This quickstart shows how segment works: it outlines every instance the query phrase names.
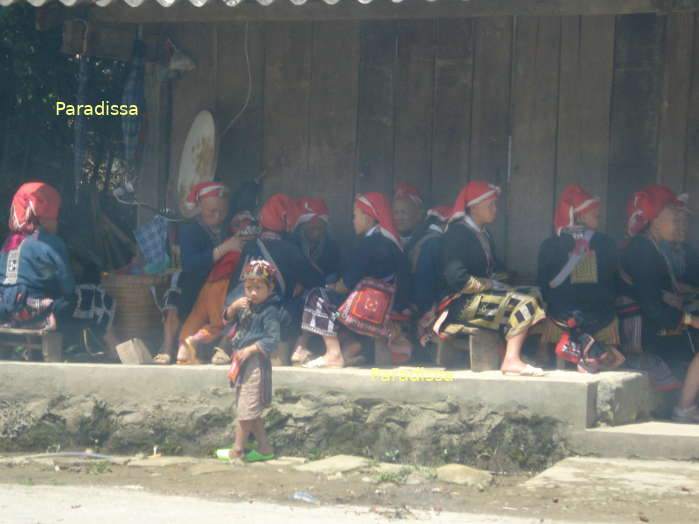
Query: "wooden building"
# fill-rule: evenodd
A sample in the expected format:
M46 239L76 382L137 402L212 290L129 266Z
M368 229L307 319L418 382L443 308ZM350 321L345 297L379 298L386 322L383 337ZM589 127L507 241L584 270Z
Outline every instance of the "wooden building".
M196 69L167 85L159 80L155 64L147 68L149 124L147 154L139 190L156 205L172 195L172 182L189 124L200 109L211 110L221 131L244 104L248 90L246 48L251 66L251 96L246 110L221 141L217 174L230 184L266 173L265 191L324 197L329 202L337 235L349 236L353 193L374 190L390 193L396 183L414 184L433 205L451 203L460 187L473 177L493 181L504 188L498 221L493 228L500 251L510 267L526 275L534 274L539 243L551 232L556 197L564 186L577 181L606 201L606 229L621 240L625 204L633 190L657 181L691 194L693 203L699 201L699 30L696 0L411 0L392 2L388 0L285 0L267 1L171 0L94 0L95 4L66 10L89 20L88 53L126 57L139 28L147 41L167 35L196 62ZM69 53L76 51L75 25L65 16L64 46Z

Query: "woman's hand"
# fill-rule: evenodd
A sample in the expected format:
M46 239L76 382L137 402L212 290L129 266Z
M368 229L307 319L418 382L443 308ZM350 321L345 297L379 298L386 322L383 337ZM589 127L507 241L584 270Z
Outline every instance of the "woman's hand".
M219 245L219 249L225 254L232 252L237 252L241 251L242 247L242 240L237 236L232 236L223 242Z

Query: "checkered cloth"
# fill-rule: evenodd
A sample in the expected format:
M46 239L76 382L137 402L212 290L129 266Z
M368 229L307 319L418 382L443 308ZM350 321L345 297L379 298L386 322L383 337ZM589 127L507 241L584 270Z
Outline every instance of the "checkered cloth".
M160 264L165 262L167 258L167 246L168 224L167 220L160 216L156 217L136 230L134 234L140 250L146 260L150 264Z
M337 336L338 327L337 318L337 308L342 302L343 297L339 294L321 287L318 287L308 292L303 310L303 316L301 322L301 330L325 337Z

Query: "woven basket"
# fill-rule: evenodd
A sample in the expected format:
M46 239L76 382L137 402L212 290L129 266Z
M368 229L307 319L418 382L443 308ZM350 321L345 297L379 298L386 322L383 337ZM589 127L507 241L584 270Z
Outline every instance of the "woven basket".
M155 288L156 297L160 300L170 280L170 274L158 275L122 275L110 273L102 273L101 287L116 300L116 309L114 321L115 336L122 341L134 338L140 338L146 340L152 340L162 335L162 321L161 314L154 300L151 287Z

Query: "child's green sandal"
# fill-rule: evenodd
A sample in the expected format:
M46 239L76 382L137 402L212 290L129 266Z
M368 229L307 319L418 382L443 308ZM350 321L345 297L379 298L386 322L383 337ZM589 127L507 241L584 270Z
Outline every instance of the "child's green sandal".
M256 450L252 450L245 455L244 460L246 462L260 462L270 460L275 457L274 452L267 455L263 455Z

